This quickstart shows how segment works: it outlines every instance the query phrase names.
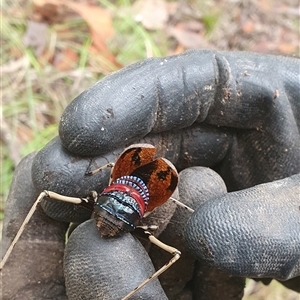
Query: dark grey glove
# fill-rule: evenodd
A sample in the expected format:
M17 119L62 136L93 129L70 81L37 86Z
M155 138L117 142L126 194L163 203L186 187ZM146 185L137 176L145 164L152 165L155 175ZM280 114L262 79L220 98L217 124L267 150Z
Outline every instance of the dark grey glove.
M65 289L63 269L64 241L68 224L56 221L48 217L39 206L12 252L7 263L1 272L0 289L3 300L32 299L32 300L45 299L67 300ZM3 225L1 245L1 256L2 258L13 239L25 218L29 210L39 194L35 189L31 179L31 167L36 153L32 153L23 159L17 167L14 174L14 178L11 186L5 210L5 216Z
M300 139L299 132L300 112L299 73L300 59L239 52L192 51L178 56L159 59L149 59L128 67L105 78L81 94L66 109L60 122L60 139L56 138L37 154L32 166L32 179L37 191L50 190L66 195L84 197L92 190L102 191L107 183L108 171L92 176L85 176L87 169L96 168L115 159L124 146L139 140L154 144L158 149L158 154L171 160L179 170L196 165L212 168L221 175L229 191L239 190L290 176L300 172ZM167 242L171 231L182 246L183 260L185 253L185 247L199 259L223 270L220 278L227 283L221 288L228 291L228 295L242 293L243 281L228 282L224 279L228 272L236 276L271 277L285 280L299 275L300 219L299 176L229 194L217 184L210 185L210 180L203 180L212 192L204 197L197 187L206 188L201 184L203 173L193 170L191 174L182 174L184 184L180 184L180 200L190 203L189 189L194 194L191 206L198 207L188 222L187 230L182 233L188 217L177 209L170 223L173 227L162 234ZM100 299L117 299L123 297L125 290L129 291L153 272L135 241L112 251L98 252L81 240L82 230L90 225L82 225L73 232L70 240L74 246L67 246L65 269L69 299L94 299L98 294ZM166 291L170 299L178 299L180 293L194 291L194 299L202 299L198 284L205 275L201 271L191 274L194 262L190 255L187 272L178 271L173 281L166 280ZM50 216L67 221L82 221L89 218L90 212L67 204L46 200L42 206ZM146 271L135 282L130 276L137 273L134 263ZM125 270L121 277L114 267L109 268L103 261L117 264L119 270ZM143 294L143 299L159 299L151 294ZM125 259L120 253L134 260L133 266L128 266L130 259ZM86 289L80 288L79 280L86 282ZM81 277L69 275L80 271ZM90 276L100 278L98 284ZM176 293L169 291L180 285ZM230 286L236 286L235 292L230 291ZM110 288L112 281L117 290ZM104 287L113 293L109 295Z

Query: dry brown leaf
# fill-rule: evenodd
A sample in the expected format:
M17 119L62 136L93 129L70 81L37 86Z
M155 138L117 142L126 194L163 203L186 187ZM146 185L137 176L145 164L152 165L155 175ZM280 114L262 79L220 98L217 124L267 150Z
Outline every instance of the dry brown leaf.
M48 4L62 6L64 5L78 13L87 23L91 31L92 37L99 48L99 50L107 50L106 43L108 39L112 38L114 34L114 30L112 24L112 19L110 14L108 11L97 6L92 6L81 3L74 2L65 0L64 1L60 0L34 0L35 5L43 6Z
M260 9L260 10L267 13L268 12L270 12L274 5L273 0L265 0L263 1L256 1L256 5L261 8Z
M185 47L182 46L184 45L178 44L175 50L168 54L171 55L176 55L181 53L185 51L186 50Z
M78 60L79 57L77 53L73 50L69 48L67 48L62 51L64 52L59 53L55 59L53 63L53 64L58 70L63 71L69 70L74 68L74 66Z
M107 51L107 47L106 44L109 39L113 37L114 31L112 24L112 19L110 14L108 11L97 6L92 6L84 4L67 1L60 1L65 5L75 11L86 21L90 28L92 37L96 47L101 51Z
M203 24L202 24L198 22L194 21L192 22L185 22L179 23L175 26L169 28L169 34L177 39L177 40L184 48L189 49L204 48L208 45L204 38L204 29Z
M283 43L278 46L278 50L282 53L288 54L292 54L297 52L297 46L289 43Z
M53 24L62 22L66 17L66 10L64 7L49 3L45 3L44 5L33 5L33 11L31 16L29 17L33 20L39 22L44 22L49 24Z
M169 17L168 8L164 0L140 0L136 1L132 8L135 16L135 20L142 23L145 28L151 30L161 29L165 27Z
M61 6L65 6L79 14L87 23L90 29L93 43L93 49L97 49L102 55L106 59L112 63L117 66L118 65L113 54L110 51L107 46L107 41L114 36L114 30L112 24L112 19L110 13L106 10L98 6L93 6L82 3L78 3L70 1L64 0L34 0L34 4L41 6L48 4Z
M242 26L242 30L245 34L249 34L253 32L255 29L255 24L254 26L253 22L249 21L246 21Z
M260 37L262 38L258 39L253 47L253 51L256 52L262 53L266 53L270 52L270 44L268 40L264 37Z

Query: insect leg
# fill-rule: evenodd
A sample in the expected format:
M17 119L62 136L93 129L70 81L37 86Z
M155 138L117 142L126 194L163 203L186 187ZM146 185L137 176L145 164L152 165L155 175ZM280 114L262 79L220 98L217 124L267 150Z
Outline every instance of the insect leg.
M25 227L30 220L35 211L38 204L42 201L44 197L47 197L61 201L76 204L80 204L83 202L88 202L88 200L83 198L79 198L64 196L51 191L43 191L38 197L37 199L32 206L23 222L21 226L4 256L0 264L0 270L2 270L14 247L17 242L22 234L25 228Z
M172 197L168 198L175 203L177 205L181 207L182 207L188 211L192 213L194 212L194 210L188 206L184 204L178 200Z
M38 198L38 199L40 198L42 194L44 194L40 200L39 202L46 196L52 199L57 200L74 204L80 204L83 202L87 202L88 200L84 198L79 198L66 196L50 191L43 191Z
M139 290L154 279L164 272L181 257L181 252L175 248L165 244L153 236L150 232L146 231L145 232L145 233L150 241L152 243L173 255L173 258L157 271L143 282L131 292L123 298L121 299L123 300L127 300L131 297Z
M113 163L108 163L103 166L92 171L90 171L86 172L86 175L94 175L98 173L107 168L111 168L111 173L115 164Z
M115 163L108 163L103 166L99 168L92 171L87 171L85 175L94 175L98 173L107 168L111 168L109 183L109 185L110 185L112 181L112 177L113 169L115 165Z
M143 229L144 231L151 230L157 230L158 228L158 226L156 225L143 225L139 226L136 226L136 228Z

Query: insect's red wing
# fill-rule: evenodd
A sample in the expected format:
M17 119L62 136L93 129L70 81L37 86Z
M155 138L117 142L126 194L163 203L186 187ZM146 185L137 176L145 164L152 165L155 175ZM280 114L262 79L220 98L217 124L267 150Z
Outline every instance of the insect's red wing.
M176 169L171 162L164 158L157 158L156 160L149 162L149 163L138 168L131 173L131 175L134 175L142 179L147 186L149 191L149 202L148 206L147 211L151 211L157 206L161 205L169 199L175 190L177 186L178 182L178 174Z
M155 155L156 150L155 147L150 144L133 144L122 152L116 162L112 172L112 181L113 181L122 176L129 175L136 169L152 161Z

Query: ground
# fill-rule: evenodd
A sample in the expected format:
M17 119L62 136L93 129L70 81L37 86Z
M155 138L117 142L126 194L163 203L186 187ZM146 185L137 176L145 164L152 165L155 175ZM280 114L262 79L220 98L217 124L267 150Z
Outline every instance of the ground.
M50 0L14 1L7 1L2 4L2 54L1 69L2 73L1 88L2 95L1 110L1 197L2 211L14 169L22 157L34 150L38 150L57 134L57 126L62 111L73 98L100 78L131 63L152 56L163 56L177 54L189 49L200 48L231 51L240 50L294 56L299 56L299 0L293 0L252 0L211 1L207 0L169 1L160 0L118 1L93 0L69 1ZM298 299L298 295L282 290L272 284L267 290L258 284L248 283L245 299Z

